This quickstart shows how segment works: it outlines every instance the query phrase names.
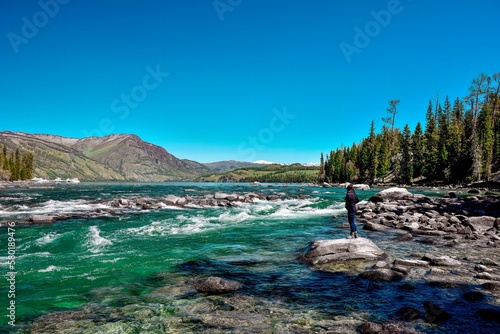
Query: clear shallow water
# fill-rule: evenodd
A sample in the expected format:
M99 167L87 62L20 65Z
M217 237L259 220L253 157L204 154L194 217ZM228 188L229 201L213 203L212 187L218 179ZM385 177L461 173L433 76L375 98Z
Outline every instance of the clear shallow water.
M273 310L286 313L273 321L302 323L301 316L319 323L340 316L360 320L394 320L394 313L404 305L422 309L423 300L439 300L458 313L470 306L456 300L462 290L441 291L423 284L413 293L401 292L397 284L372 283L359 279L351 272L330 273L314 270L295 260L303 248L312 240L344 237L348 232L343 204L344 189L275 184L258 186L233 184L185 183L139 184L128 183L116 184L83 183L75 185L63 185L50 189L2 190L0 194L0 220L11 221L25 218L31 214L58 213L75 214L109 208L110 200L140 196L156 198L170 194L181 196L211 194L220 191L228 193L285 193L289 199L277 201L258 200L235 207L193 207L181 208L167 207L157 210L144 211L132 210L108 217L66 220L49 225L16 228L16 323L21 326L46 313L95 307L106 313L111 308L124 308L128 305L147 305L159 289L169 286L168 303L160 297L160 304L170 307L166 315L150 306L164 318L178 319L195 313L214 300L204 296L176 294L172 290L184 291L193 279L212 275L237 280L244 284L242 294L267 311ZM395 234L360 231L362 235L370 238L394 257L404 257L416 252L432 251L434 246L418 243L395 243L390 240ZM437 326L417 325L431 332L446 332L464 325L460 320ZM3 236L0 244L1 271L7 273L7 239ZM175 322L168 327L181 332L189 329L196 331L196 327ZM368 199L377 190L357 191L360 199ZM221 312L220 300L217 307L211 306L201 314ZM0 328L8 331L7 317L0 317ZM7 291L7 284L2 280L1 291ZM8 306L5 292L1 299Z

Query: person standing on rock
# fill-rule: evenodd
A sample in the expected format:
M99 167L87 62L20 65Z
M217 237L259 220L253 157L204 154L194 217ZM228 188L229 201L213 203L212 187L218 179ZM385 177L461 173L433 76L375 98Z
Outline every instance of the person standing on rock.
M346 189L347 189L347 193L345 197L345 208L347 209L348 215L348 219L350 227L350 234L349 239L358 237L357 230L355 223L355 217L357 210L356 205L359 201L359 199L357 195L354 190L353 185L349 184Z

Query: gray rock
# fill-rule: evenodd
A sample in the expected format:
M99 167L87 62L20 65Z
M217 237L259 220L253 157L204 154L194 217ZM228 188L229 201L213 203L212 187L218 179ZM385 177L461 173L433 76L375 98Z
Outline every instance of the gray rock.
M390 269L390 264L384 261L379 261L373 265L372 268L375 269Z
M486 259L481 260L480 264L485 265L494 266L498 266L500 265L496 262L488 258L484 258Z
M483 265L479 264L474 267L474 270L478 272L488 272L492 270Z
M323 240L318 240L310 243L304 252L300 257L301 260L309 264L323 264L336 261L355 260L377 260L385 257L387 254L374 244L371 240L364 238L358 238L354 239L345 239Z
M369 199L369 201L374 202L386 202L391 200L395 200L413 198L413 194L408 191L408 190L404 188L393 187L384 190L372 196L373 197Z
M29 217L29 221L34 224L49 224L55 222L55 217L51 215L32 215Z
M402 242L409 241L413 240L413 235L409 233L406 233L394 238L393 240Z
M484 232L485 232L490 229L494 228L494 226L496 218L488 216L482 216L480 217L469 217L467 223L468 227L469 225L473 231Z
M484 283L480 286L484 287L482 288L489 291L496 291L494 292L500 291L500 282L486 282L488 283Z
M194 282L195 289L199 292L203 292L215 294L218 294L230 292L238 290L242 287L242 284L238 282L230 280L226 280L218 277L211 276L211 277L199 279Z
M362 278L378 281L385 281L389 282L401 280L403 278L403 274L399 272L389 269L374 269L364 272L359 275Z
M368 222L364 222L364 224L363 229L373 231L382 231L390 229L389 227L376 223L366 221Z
M492 280L493 278L494 277L490 274L486 272L480 272L482 273L478 273L475 277L475 278L488 280Z
M394 261L394 265L400 265L414 267L427 267L429 266L429 262L421 260L417 260L399 259L395 259Z
M446 255L442 256L434 256L429 254L425 254L422 260L431 262L430 263L430 265L439 266L459 266L463 264L459 261L454 259Z
M180 197L173 195L168 195L163 198L163 203L167 205L174 206L176 206L178 201L179 201Z
M409 268L405 266L398 265L394 265L391 269L394 271L396 271L402 273L404 275L408 275L409 271Z

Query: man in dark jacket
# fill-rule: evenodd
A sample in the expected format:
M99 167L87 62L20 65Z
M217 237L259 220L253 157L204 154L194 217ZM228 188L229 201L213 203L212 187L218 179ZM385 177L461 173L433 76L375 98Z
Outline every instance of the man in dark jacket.
M358 237L357 233L357 229L355 223L355 217L357 210L356 205L359 201L359 199L356 194L352 185L350 183L347 187L347 193L345 197L345 208L347 209L348 213L348 219L350 226L350 230L351 232L349 237L347 238L356 238Z

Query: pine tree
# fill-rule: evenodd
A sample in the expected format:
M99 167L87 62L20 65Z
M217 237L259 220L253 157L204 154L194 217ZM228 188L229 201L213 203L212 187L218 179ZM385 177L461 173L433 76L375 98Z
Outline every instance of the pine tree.
M446 96L443 109L439 104L437 114L438 136L439 137L438 148L437 176L440 179L449 180L451 174L449 160L450 133L451 105L448 96Z
M413 164L413 171L414 177L419 177L424 175L425 165L425 140L421 124L418 122L415 128L412 139Z
M454 102L452 113L449 136L450 136L448 148L450 171L451 172L450 179L453 182L459 182L464 180L466 176L464 168L464 147L463 142L464 138L464 109L462 101L457 97Z
M372 120L369 137L368 138L368 163L367 167L368 171L368 177L371 183L378 177L378 149L378 145L376 137L375 128L375 124L373 120Z
M426 115L426 127L424 135L425 139L425 166L424 173L427 177L431 178L435 178L437 169L438 159L438 141L439 139L437 129L435 116L433 112L432 103L430 100L429 103Z
M10 164L9 159L7 153L7 148L4 144L3 149L3 154L2 154L4 158L3 162L2 169L6 171L10 171Z
M412 150L412 136L411 131L407 123L403 131L401 141L401 150L402 154L401 163L401 169L400 176L403 182L408 183L412 183L413 173Z
M34 166L34 157L32 153L30 152L23 152L21 156L21 179L25 180L33 178Z
M398 113L397 108L397 104L401 101L399 100L390 100L389 103L390 105L388 109L387 107L387 111L390 115L390 116L382 118L383 122L387 123L390 127L392 133L394 131L395 119L396 114Z
M391 165L391 153L392 139L393 135L385 125L382 130L382 134L378 135L376 140L378 149L378 166L377 170L379 175L382 179L384 183L386 178L390 171Z
M483 168L482 173L486 181L489 181L491 174L491 167L493 156L494 137L493 126L492 114L489 106L486 102L481 110L479 114L479 136L482 147L481 153L483 164L482 163Z
M323 182L325 179L325 165L323 153L321 151L320 160L320 167L318 175L318 182Z

